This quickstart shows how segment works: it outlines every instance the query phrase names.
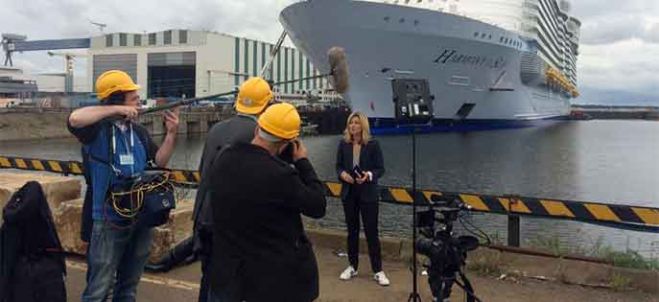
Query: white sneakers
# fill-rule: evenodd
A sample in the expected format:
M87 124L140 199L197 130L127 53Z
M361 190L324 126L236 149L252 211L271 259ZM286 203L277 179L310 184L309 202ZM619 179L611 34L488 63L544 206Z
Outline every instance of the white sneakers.
M344 280L345 281L349 280L354 277L358 274L356 270L351 266L348 266L340 275L340 280ZM382 286L386 286L390 285L390 282L383 271L379 271L381 272L376 273L373 278L378 284Z
M388 279L383 271L380 271L374 275L374 279L379 285L384 286L388 286L390 283L389 279Z
M353 277L357 275L357 271L351 266L350 266L344 270L340 275L340 280L344 280L345 281L349 280Z

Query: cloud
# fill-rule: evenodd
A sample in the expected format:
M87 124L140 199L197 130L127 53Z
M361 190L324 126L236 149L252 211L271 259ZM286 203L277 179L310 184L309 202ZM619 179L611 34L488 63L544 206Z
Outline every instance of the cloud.
M659 15L659 1L653 0L627 0L624 4L613 6L607 4L600 0L579 0L573 2L573 8L572 13L582 20L581 37L581 44L607 44L632 39L640 39L649 43L659 43L659 36L656 17Z
M5 33L15 33L25 35L31 40L88 37L102 35L97 26L93 25L90 21L106 24L105 32L123 32L136 33L161 31L167 29L185 29L214 31L267 41L275 42L282 30L277 18L280 11L294 0L281 0L219 1L213 0L173 1L145 0L137 1L41 0L1 0L4 13L0 19L0 32ZM24 68L26 72L54 72L63 70L61 58L49 58L45 51L14 54L14 65ZM76 64L76 72L86 73L84 58Z
M657 23L650 24L647 28L645 36L645 38L648 42L655 43L659 43L659 22L655 22Z
M581 96L572 102L578 104L594 104L617 105L658 106L659 106L659 96L641 92L631 92L627 90L622 90L606 89L587 87L581 87Z
M632 38L641 36L644 31L644 20L639 18L639 16L630 14L628 15L615 18L611 18L608 16L597 17L592 19L587 23L583 24L581 30L581 44L607 44Z
M578 60L578 79L582 97L575 101L586 102L622 103L626 102L646 104L659 102L659 92L656 88L659 83L659 8L659 1L651 0L604 1L600 0L573 0L572 13L582 21L580 53Z
M3 11L0 16L0 32L26 34L30 40L87 37L101 34L96 26L90 24L89 20L107 24L106 32L127 32L131 33L154 32L169 29L185 28L195 30L210 30L259 40L275 42L283 29L278 21L279 11L297 0L138 0L94 1L88 0L1 0ZM654 91L659 80L659 0L572 0L572 14L582 21L580 55L578 59L578 77L581 86L590 91L608 91L612 89L642 95L659 96L659 92ZM63 59L58 57L50 58L44 52L18 53L14 55L14 62L28 72L59 72L63 70ZM86 73L86 60L81 59L76 62L76 75Z
M276 39L281 27L278 22L278 12L294 0L254 0L246 1L224 0L167 1L151 0L129 1L122 0L114 1L62 0L57 1L49 0L3 0L3 11L7 12L0 19L0 27L2 31L15 32L28 35L30 39L43 39L99 35L98 28L88 22L90 21L107 24L106 32L150 32L173 28L205 29L234 34L249 34L256 38L271 40Z
M654 0L628 0L624 1L610 0L572 0L572 13L583 20L589 20L595 17L609 16L614 18L619 15L636 14L640 14L655 15L659 9L659 2Z
M653 96L655 100L659 100L659 92L657 88L659 81L659 60L655 59L659 56L659 44L644 43L642 39L632 39L604 45L582 45L580 57L578 63L578 70L579 86L587 87L591 90L615 91L625 91L642 95Z
M614 18L607 16L596 17L583 24L581 30L581 44L592 44L596 45L603 44L607 44L632 39L639 39L649 43L659 43L659 22L655 23L649 18L639 14L630 14L626 15L621 15Z

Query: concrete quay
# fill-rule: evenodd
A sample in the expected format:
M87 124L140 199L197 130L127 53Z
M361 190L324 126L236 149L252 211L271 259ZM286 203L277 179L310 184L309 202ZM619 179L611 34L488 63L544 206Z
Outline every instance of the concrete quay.
M480 297L485 301L659 301L659 272L619 268L604 264L512 253L483 247L468 255L468 273ZM344 282L338 280L338 274L347 266L347 259L341 256L345 248L345 234L341 231L317 229L310 228L307 233L314 244L320 269L321 295L319 301L406 301L411 289L410 261L412 249L410 240L395 238L382 238L382 248L384 268L393 283L390 287L382 288L373 281L366 255L362 255L360 274L355 280ZM84 273L86 269L83 256L87 245L79 239L80 219L82 204L80 196L82 185L80 178L46 175L35 173L2 172L0 174L0 208L4 206L11 195L28 181L35 180L41 183L51 208L59 235L65 250L72 254L68 261L69 276L67 282L69 301L78 301L85 283ZM194 301L197 295L200 270L198 262L163 274L145 274L139 289L140 301ZM179 241L189 236L192 227L191 222L192 203L188 201L179 202L168 223L156 229L152 250L151 261L158 259ZM424 301L429 301L429 291L426 277L419 276L419 287ZM362 239L360 251L366 252L366 242ZM626 280L623 290L616 280ZM461 291L455 287L455 297L461 297Z
M338 302L342 301L355 302L375 301L380 302L402 302L407 301L412 288L412 276L407 262L389 259L384 260L383 267L392 283L387 287L381 287L374 280L368 264L368 255L362 254L360 259L359 275L350 281L341 281L338 277L347 264L346 257L338 257L333 249L316 244L315 252L319 267L320 295L316 302ZM579 302L586 301L609 302L659 302L657 294L647 293L637 290L625 290L621 291L567 284L560 282L514 277L484 276L469 270L467 273L481 301L492 302ZM137 301L160 302L197 301L201 268L199 262L177 268L167 273L157 274L145 273L138 288ZM80 296L84 288L86 267L83 259L68 259L67 293L69 302L80 301ZM418 276L418 286L421 298L425 302L432 301L426 276ZM463 292L455 286L451 301L463 301Z

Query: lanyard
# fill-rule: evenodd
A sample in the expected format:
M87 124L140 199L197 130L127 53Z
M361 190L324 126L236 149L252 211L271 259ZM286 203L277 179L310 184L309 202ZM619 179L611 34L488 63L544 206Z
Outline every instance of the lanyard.
M122 135L123 140L126 147L126 154L119 154L120 158L120 162L123 166L123 156L128 156L129 154L131 159L130 168L130 175L134 175L134 170L135 168L133 147L134 145L134 134L132 124L129 124L130 142L129 146L127 139ZM118 125L112 125L112 146L113 154L117 154L116 139L116 132L115 127L118 128ZM121 171L112 164L112 168L117 176L121 175Z
M134 144L134 136L132 124L129 124L130 141L130 145L128 146L127 147L127 153L132 153L132 151ZM112 128L112 144L113 154L116 154L116 132L115 128L119 126L113 125ZM125 142L127 146L128 144L124 136L124 142Z

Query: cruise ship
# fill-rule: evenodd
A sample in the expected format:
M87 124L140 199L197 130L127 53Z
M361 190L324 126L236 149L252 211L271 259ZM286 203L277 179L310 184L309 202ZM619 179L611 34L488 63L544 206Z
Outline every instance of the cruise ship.
M580 21L570 14L570 2L566 0L404 0L384 1L310 0L295 3L286 7L280 14L280 21L294 43L320 70L328 73L327 52L331 47L339 46L345 49L350 71L350 90L343 95L354 111L361 111L368 115L375 133L385 133L405 131L395 120L391 80L400 78L427 79L434 99L434 120L423 129L434 131L458 129L472 130L527 126L550 120L563 119L569 115L571 99L578 96L576 63L579 43Z

